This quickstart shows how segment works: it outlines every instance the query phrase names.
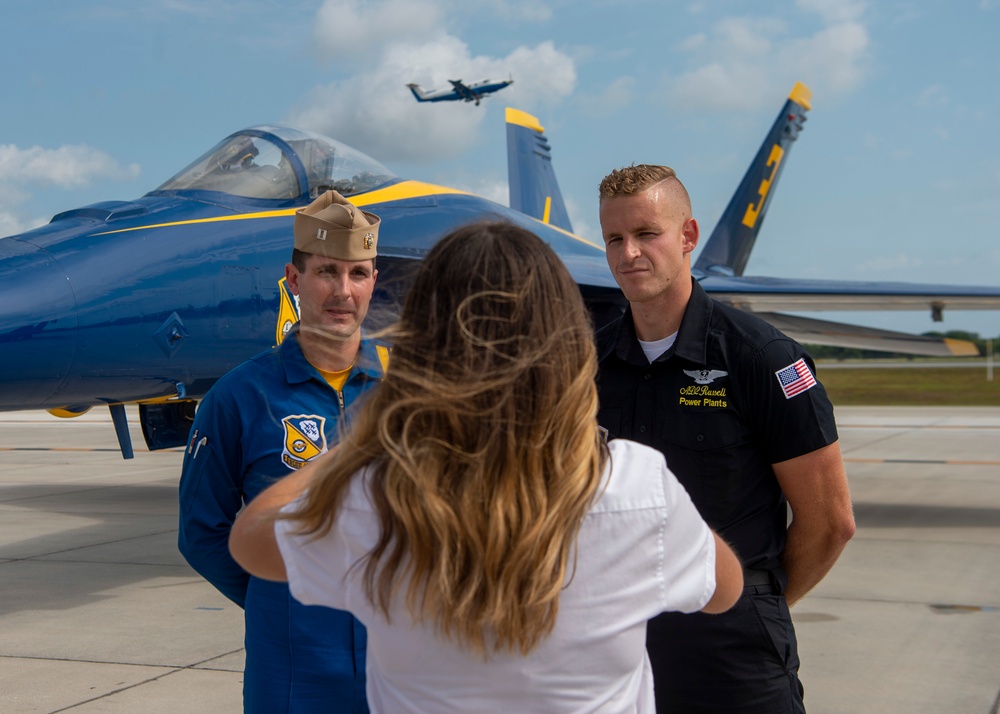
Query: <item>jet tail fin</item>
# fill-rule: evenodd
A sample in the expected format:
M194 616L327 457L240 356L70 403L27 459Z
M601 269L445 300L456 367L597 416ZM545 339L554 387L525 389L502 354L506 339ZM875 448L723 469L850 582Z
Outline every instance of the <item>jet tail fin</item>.
M791 145L797 138L806 119L806 113L811 107L811 91L803 83L796 83L747 172L694 265L694 273L742 276L755 242Z
M418 84L410 83L406 85L411 91L414 96L418 102L422 102L429 101L426 94L422 88Z
M536 117L516 109L506 108L509 197L510 207L544 223L572 232L572 226L552 167L550 147L544 135L544 130Z

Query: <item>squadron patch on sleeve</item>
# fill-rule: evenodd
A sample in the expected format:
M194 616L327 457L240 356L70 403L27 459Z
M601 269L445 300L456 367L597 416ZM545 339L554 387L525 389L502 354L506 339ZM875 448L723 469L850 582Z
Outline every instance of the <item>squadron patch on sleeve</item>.
M284 430L284 446L281 457L286 466L292 469L300 469L308 462L327 451L327 443L324 431L325 417L314 415L291 415L283 418L282 423Z

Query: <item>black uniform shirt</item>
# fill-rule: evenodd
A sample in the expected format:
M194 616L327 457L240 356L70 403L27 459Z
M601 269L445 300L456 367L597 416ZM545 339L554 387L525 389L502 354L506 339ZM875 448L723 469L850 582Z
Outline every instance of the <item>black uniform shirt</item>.
M810 386L816 372L811 358L801 346L759 318L710 299L696 281L674 345L650 365L638 341L630 310L598 332L600 423L608 432L608 438L628 438L654 447L664 454L670 468L687 490L703 517L736 551L746 568L777 569L787 526L787 504L770 465L815 451L838 440L832 406L821 383Z

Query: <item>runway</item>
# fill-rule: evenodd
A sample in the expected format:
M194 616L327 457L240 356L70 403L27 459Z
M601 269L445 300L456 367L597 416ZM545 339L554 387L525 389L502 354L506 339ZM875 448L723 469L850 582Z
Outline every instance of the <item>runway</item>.
M177 484L181 452L146 452L134 410L129 412L136 458L126 461L120 457L110 418L105 412L64 421L39 412L0 414L0 712L148 713L241 713L242 613L193 573L176 551ZM810 714L908 713L997 714L1000 700L1000 408L872 408L838 408L837 416L859 530L830 576L792 611L798 632L807 707Z

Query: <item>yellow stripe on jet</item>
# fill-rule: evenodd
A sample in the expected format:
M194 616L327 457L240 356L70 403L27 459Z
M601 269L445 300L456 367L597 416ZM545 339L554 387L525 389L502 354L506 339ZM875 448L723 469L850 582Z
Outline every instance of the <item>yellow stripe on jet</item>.
M419 181L407 180L384 188L360 195L349 197L350 202L359 207L436 195L476 195L469 192ZM138 226L99 233L94 235L107 235L142 230L199 224L293 216L298 207L279 210L240 214ZM603 251L604 247L555 226L548 226L572 238Z
M468 192L416 181L404 181L382 189L349 198L354 205L361 206L435 195L473 195ZM279 210L240 214L145 225L103 232L94 235L105 235L150 229L219 222L293 216L298 207Z
M455 189L417 181L404 181L388 187L356 196L350 197L350 201L356 205L361 206L435 195L475 195L468 192Z
M144 225L103 232L94 235L108 235L133 231L198 224L266 218L278 217L292 215L296 209L281 209L283 210L220 216L157 224Z

